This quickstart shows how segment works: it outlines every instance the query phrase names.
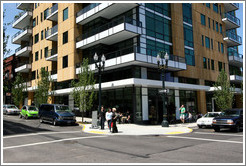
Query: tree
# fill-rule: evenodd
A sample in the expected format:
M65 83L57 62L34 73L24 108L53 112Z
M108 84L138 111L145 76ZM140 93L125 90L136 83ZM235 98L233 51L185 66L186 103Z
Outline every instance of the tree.
M83 61L80 67L82 73L78 74L78 80L76 83L73 79L72 84L72 85L74 88L72 94L74 98L75 102L76 105L80 107L79 108L80 112L82 112L82 123L83 121L84 113L85 111L89 111L92 107L93 106L93 102L96 96L94 91L95 91L94 85L95 85L94 73L89 69L88 61L87 57L86 59L83 59Z
M10 50L11 49L7 49L7 45L9 37L9 35L6 35L6 33L7 27L5 27L9 24L8 23L4 23L3 26L3 55L4 57L9 54ZM3 20L5 16L5 9L3 12Z
M214 95L215 99L215 102L218 107L221 110L219 111L223 111L227 109L232 108L233 96L234 96L232 92L233 92L235 88L231 88L230 84L230 80L229 82L226 72L223 70L222 70L219 75L215 84L214 83L215 91Z
M35 99L35 103L38 108L42 103L47 103L50 98L48 97L52 96L51 87L51 79L48 71L45 70L45 68L41 68L40 75L41 77L39 81L38 79L37 89L35 91L35 96L34 94Z
M21 104L22 105L25 95L24 97L24 90L26 89L26 85L24 84L24 80L21 74L22 73L17 73L17 75L13 84L12 89L12 94L13 100L16 106L17 105L19 108Z

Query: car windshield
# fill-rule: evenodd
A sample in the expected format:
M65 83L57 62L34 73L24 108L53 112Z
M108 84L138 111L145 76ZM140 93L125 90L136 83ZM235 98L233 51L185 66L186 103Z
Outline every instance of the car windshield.
M37 111L39 109L35 108L37 107L31 106L29 108L30 111Z
M19 109L17 107L13 105L9 105L8 107L7 105L7 108L12 109Z
M225 116L239 116L240 115L240 111L238 110L227 110L225 111L220 115Z
M67 106L56 106L56 112L71 112L70 108Z
M208 113L203 116L205 117L216 117L220 114L216 113Z

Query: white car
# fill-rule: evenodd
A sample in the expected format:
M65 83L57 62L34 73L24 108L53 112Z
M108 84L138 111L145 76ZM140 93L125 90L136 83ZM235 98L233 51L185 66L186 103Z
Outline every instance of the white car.
M212 125L213 119L221 114L221 112L209 112L207 113L203 116L197 120L197 126L200 128L204 127L202 126L207 127L212 127Z
M3 105L3 114L7 114L5 115L10 114L18 114L19 116L20 111L15 105L11 105L9 104L7 105Z

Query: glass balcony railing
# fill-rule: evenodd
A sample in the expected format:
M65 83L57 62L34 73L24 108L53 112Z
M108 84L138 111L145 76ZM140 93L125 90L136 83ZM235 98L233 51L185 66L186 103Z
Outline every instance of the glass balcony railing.
M16 53L22 49L31 45L27 44L26 44L24 45L19 47L15 50L15 54Z
M226 32L223 33L223 36L224 38L227 37L239 43L242 43L242 38L236 34L231 32L226 31Z
M91 4L87 6L81 10L77 13L76 12L76 17L78 17L83 14L87 12L92 9L101 4L102 3L91 3Z
M11 39L13 42L14 37L15 38L23 32L28 29L32 29L32 27L30 26L28 26L26 27L20 31L19 31L14 35L13 35Z
M58 25L55 25L55 26L45 32L45 36L46 38L58 32Z
M94 35L109 29L118 25L122 23L127 23L137 26L142 27L142 22L138 21L137 20L125 17L120 17L119 19L112 21L103 25L88 32L83 34L76 38L76 42L78 42L82 40L90 37Z
M223 13L222 18L226 18L240 26L240 19L239 19L236 17L228 13Z
M238 57L243 59L243 55L236 52L228 52L228 56L233 56Z
M23 61L19 63L17 63L16 68L20 67L24 65L29 64L29 61Z
M157 55L159 52L159 51L148 49L138 46L132 46L130 47L129 47L119 50L107 53L104 54L107 60L115 58L129 54L133 53L137 53L150 56L153 58L153 57L157 57ZM185 59L186 58L175 55L169 54L169 60L170 60L181 63L186 63ZM89 60L89 64L93 64L94 62L93 55L90 55L86 56L85 54L85 57L90 57ZM81 63L77 63L76 66L76 68L79 68Z
M238 8L239 8L239 3L231 3Z
M50 8L48 12L47 17L48 17L54 13L54 12L58 10L58 4L56 4Z
M26 10L21 12L20 11L19 15L16 15L13 22L15 23L15 22L25 14L28 12L31 12L31 10Z
M46 58L50 57L57 54L57 48L53 48L53 49L48 50L47 57Z

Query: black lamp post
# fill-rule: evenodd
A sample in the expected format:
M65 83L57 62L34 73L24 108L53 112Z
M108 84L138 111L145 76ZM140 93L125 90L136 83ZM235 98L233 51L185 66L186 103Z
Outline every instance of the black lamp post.
M159 57L162 56L162 51L159 55L158 53L157 60L159 70L161 70L162 74L162 87L163 91L162 89L163 96L162 94L163 100L163 120L161 125L163 126L161 127L169 127L169 125L167 119L167 112L165 102L165 94L167 90L165 88L165 70L167 69L168 65L169 56L167 52L166 53L164 57L164 62L162 58L163 57ZM160 63L161 60L161 65Z
M95 65L98 70L99 78L99 103L98 112L100 112L101 106L101 75L103 70L104 70L106 58L103 54L100 58L97 56L97 53L95 53L94 58Z

